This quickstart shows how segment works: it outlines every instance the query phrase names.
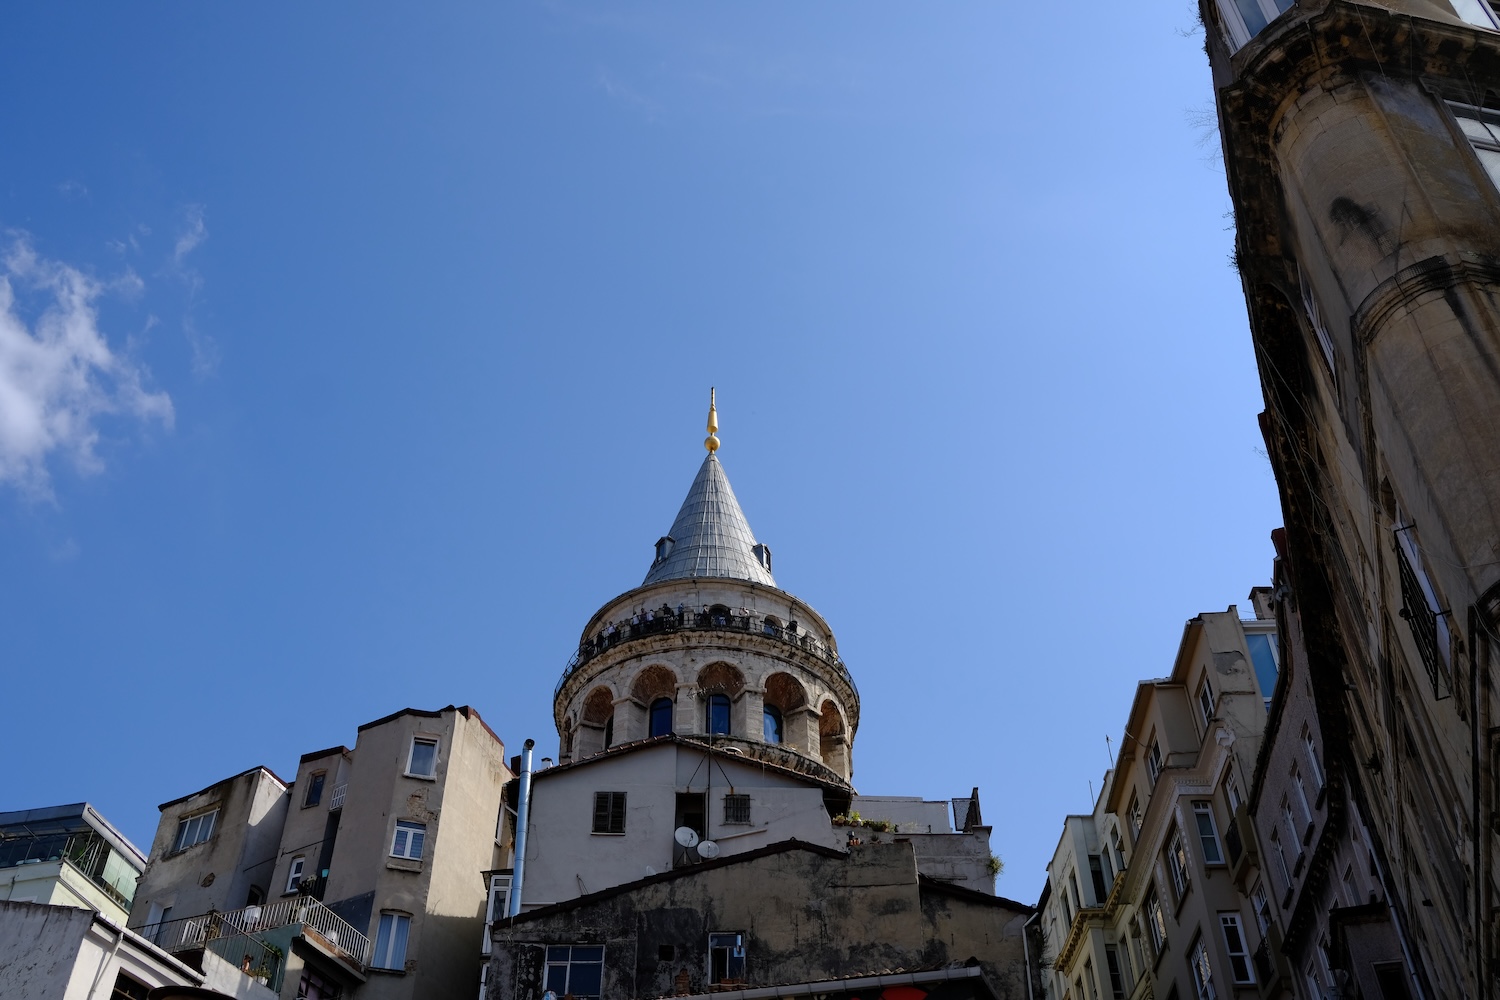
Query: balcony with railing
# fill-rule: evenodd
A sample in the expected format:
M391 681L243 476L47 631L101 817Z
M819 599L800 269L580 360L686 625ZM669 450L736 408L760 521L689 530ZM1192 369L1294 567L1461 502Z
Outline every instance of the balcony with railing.
M288 928L333 956L361 970L368 964L371 948L369 939L316 899L300 897L225 912L211 911L205 914L155 923L144 923L131 929L169 953L177 954L208 949L211 942L236 935L251 937L264 945L267 933Z
M127 911L131 906L139 870L126 863L119 853L113 850L105 839L95 832L62 832L32 835L8 836L0 840L0 869L53 862L67 863Z
M830 645L808 633L795 622L782 623L775 617L744 608L737 609L715 606L699 610L683 608L673 611L666 607L635 616L628 622L612 623L581 644L570 659L554 691L555 698L577 669L601 654L620 645L651 637L687 631L723 631L753 634L772 639L811 654L831 666L853 692L856 706L858 702L857 688L843 661Z

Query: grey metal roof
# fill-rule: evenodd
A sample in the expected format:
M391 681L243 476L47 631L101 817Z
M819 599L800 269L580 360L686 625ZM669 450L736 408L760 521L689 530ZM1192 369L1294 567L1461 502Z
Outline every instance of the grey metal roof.
M719 461L711 452L700 468L668 534L674 542L665 557L654 562L643 582L643 586L667 580L701 578L721 578L747 580L776 587L775 579L753 551L757 543Z

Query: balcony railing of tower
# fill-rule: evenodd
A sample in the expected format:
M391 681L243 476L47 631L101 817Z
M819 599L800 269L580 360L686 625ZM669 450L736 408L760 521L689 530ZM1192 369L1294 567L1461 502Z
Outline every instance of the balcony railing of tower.
M843 661L829 645L809 634L795 622L781 623L777 618L746 609L727 609L721 606L697 610L681 608L675 611L666 606L635 615L628 621L608 624L592 638L584 641L571 658L554 691L555 698L576 670L597 656L618 645L653 636L683 631L700 630L736 631L770 637L813 654L832 666L858 697L857 688Z
M316 899L300 896L225 912L211 911L205 914L154 923L146 923L130 928L165 951L176 953L206 948L209 943L227 935L251 935L292 924L300 925L305 936L310 929L316 942L326 949L362 969L368 961L370 953L369 939Z

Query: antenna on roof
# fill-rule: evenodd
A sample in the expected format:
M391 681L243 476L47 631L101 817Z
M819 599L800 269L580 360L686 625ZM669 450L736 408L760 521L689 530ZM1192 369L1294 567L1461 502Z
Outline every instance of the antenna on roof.
M708 436L704 443L707 450L711 455L716 452L720 444L717 434L718 426L715 401L715 389L711 386L710 408L707 423Z

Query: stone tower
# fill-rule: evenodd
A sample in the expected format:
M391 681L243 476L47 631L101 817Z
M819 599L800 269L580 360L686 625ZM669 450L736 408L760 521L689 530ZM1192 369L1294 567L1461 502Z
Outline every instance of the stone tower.
M859 692L838 653L834 634L819 613L775 584L770 548L756 540L719 461L716 408L711 400L706 456L668 533L656 542L654 558L641 585L605 603L584 626L577 651L555 691L554 712L564 763L581 760L613 746L670 734L710 741L752 758L766 759L847 786L852 778L852 745L859 718Z

